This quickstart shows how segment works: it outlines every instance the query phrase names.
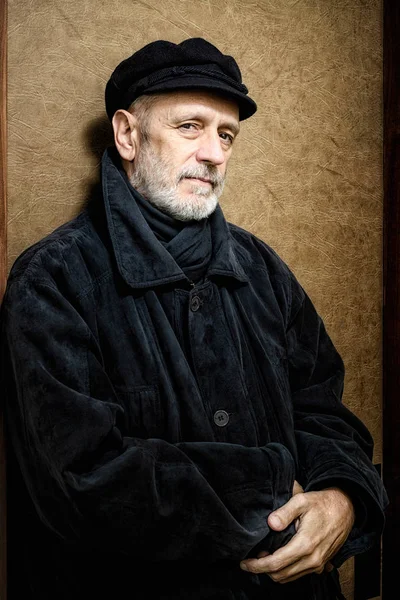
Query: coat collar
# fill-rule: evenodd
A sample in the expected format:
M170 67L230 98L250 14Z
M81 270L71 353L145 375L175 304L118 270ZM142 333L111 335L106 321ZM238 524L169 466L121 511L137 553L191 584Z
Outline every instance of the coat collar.
M119 160L116 151L112 148L105 150L102 161L102 188L108 227L119 272L129 286L136 288L141 288L164 285L183 280L189 281L182 270L153 233L142 214L135 200L136 191L129 187L121 170L118 166ZM234 252L232 237L227 223L219 206L210 218L213 248L207 276L220 275L233 278L246 283L248 279Z

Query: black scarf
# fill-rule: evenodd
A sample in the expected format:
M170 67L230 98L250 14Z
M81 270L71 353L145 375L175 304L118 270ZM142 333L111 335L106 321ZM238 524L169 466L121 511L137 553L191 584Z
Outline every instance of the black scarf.
M142 215L158 240L162 243L188 278L194 282L198 282L205 276L212 252L212 243L210 222L208 218L197 221L180 221L166 214L149 202L134 189L126 177L130 189Z

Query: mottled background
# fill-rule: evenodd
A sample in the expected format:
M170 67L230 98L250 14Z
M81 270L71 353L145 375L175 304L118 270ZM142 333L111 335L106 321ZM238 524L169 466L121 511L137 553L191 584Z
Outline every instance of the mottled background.
M244 122L231 164L222 204L228 219L255 233L275 248L296 274L314 302L344 360L347 370L344 402L361 417L372 432L376 443L375 462L381 463L381 365L382 107L382 0L146 0L9 0L8 135L9 266L21 251L73 215L82 207L93 182L97 181L99 159L110 138L104 111L104 89L107 79L118 62L148 42L159 38L177 42L192 36L202 36L236 58L252 96L260 108L254 117ZM347 598L352 600L352 560L340 570Z

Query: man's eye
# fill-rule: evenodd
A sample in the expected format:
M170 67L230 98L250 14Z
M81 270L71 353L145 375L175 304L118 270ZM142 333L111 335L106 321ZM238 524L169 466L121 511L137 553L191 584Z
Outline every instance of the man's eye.
M234 138L232 135L225 132L221 132L219 135L223 141L229 144L232 144L234 140Z
M187 130L192 130L196 129L196 124L192 123L185 123L179 126L181 127L179 128Z

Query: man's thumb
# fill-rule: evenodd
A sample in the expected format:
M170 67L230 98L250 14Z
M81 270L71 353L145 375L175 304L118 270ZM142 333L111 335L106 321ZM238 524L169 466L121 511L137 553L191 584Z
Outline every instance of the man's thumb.
M281 531L287 527L300 516L298 506L296 510L296 504L295 500L296 496L293 496L286 504L270 514L267 520L268 524L270 528L276 531Z

